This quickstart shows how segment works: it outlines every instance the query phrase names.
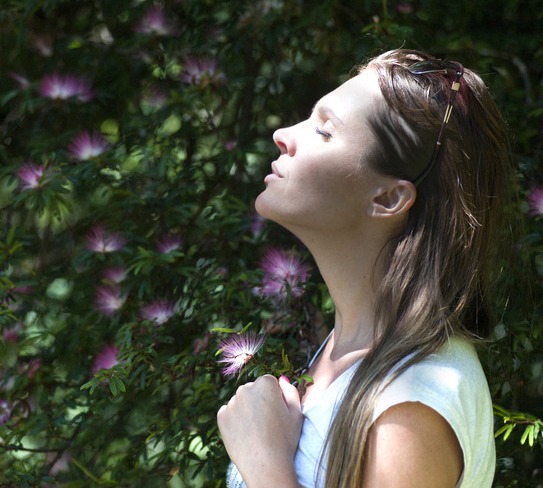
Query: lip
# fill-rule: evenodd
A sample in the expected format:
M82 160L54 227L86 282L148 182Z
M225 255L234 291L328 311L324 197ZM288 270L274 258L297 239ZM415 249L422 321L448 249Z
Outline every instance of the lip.
M283 176L277 169L276 161L275 161L271 163L272 174L276 175L277 177L282 178Z
M280 179L284 177L281 174L277 169L276 163L275 161L271 163L271 171L273 171L264 178L264 182L267 183L272 180L276 179Z

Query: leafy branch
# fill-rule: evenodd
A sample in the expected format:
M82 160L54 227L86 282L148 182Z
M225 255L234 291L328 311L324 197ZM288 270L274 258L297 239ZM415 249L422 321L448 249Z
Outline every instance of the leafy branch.
M502 437L506 442L517 426L524 426L524 430L520 438L520 444L524 445L528 441L529 446L532 447L538 442L543 449L543 421L531 414L522 412L510 411L498 405L494 405L494 415L498 417L502 418L504 425L496 431L495 436L497 438Z

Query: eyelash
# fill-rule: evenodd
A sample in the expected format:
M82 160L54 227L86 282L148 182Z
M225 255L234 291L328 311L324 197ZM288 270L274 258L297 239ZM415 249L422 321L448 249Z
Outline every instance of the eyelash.
M316 133L321 136L326 140L329 140L331 137L332 139L332 134L322 130L317 126L315 129Z

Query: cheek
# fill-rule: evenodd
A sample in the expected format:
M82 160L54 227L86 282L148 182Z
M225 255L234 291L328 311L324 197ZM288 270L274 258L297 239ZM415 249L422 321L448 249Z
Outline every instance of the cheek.
M360 184L353 178L339 178L321 174L319 178L307 178L304 184L280 188L270 186L258 196L255 205L257 212L262 216L290 228L298 226L331 230L355 226L364 212L362 197L363 191Z
M257 212L264 217L282 224L304 223L313 227L321 224L329 227L348 223L352 226L364 211L363 198L365 193L364 176L361 172L359 152L345 151L339 159L337 152L327 157L323 153L315 158L294 161L283 180L272 180L256 200L255 205Z

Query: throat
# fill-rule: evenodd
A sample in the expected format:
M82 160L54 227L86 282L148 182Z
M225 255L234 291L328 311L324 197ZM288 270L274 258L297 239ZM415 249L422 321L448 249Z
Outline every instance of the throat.
M303 381L299 385L298 390L300 395L301 403L308 406L316 402L334 383L340 376L357 364L358 364L365 354L364 350L351 353L333 362L328 356L323 355L317 359L308 371L308 375L312 377L313 382Z

